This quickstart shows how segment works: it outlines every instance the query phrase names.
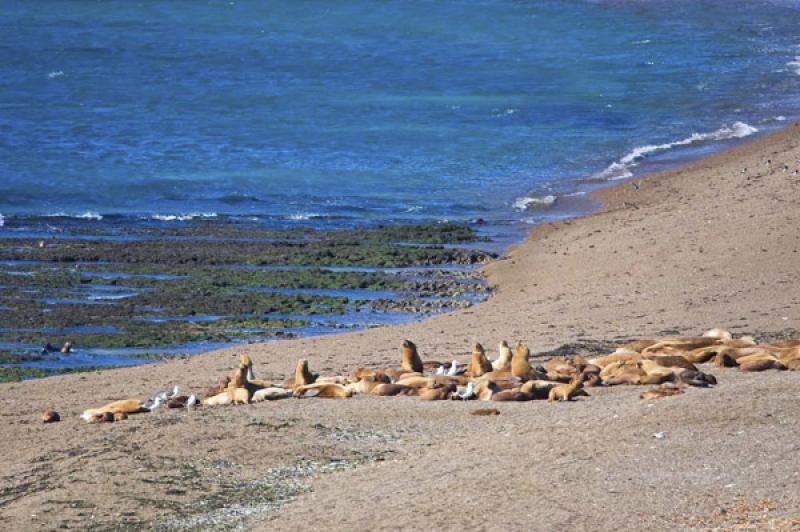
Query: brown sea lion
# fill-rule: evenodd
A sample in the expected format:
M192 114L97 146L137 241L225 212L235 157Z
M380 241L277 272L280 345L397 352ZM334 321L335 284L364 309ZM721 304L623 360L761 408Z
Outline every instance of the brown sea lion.
M533 369L529 363L530 350L528 348L521 340L516 347L511 362L511 373L513 376L525 381L533 379L540 379L545 378L543 374Z
M43 413L42 418L42 423L51 423L60 421L60 416L56 411L52 410L48 410Z
M418 389L410 386L394 383L379 383L378 385L371 389L369 393L373 395L380 396L414 395L417 395Z
M402 345L402 362L401 366L404 370L413 372L424 373L424 366L418 353L416 345L410 340L405 340Z
M577 379L568 384L561 384L557 385L549 391L548 398L548 402L561 401L571 401L578 396L584 396L588 397L589 395L582 387L582 383Z
M311 385L316 381L317 375L312 373L309 369L308 360L306 359L300 359L296 366L294 376L286 387L294 389L299 387Z
M491 400L494 401L529 401L534 399L534 395L517 390L503 390L492 395Z
M425 390L420 390L418 394L420 400L430 401L445 400L449 399L451 395L455 392L457 388L455 384L445 384L437 387Z
M203 399L215 396L227 390L228 385L230 382L230 378L226 376L221 378L217 385L214 387L209 388L203 393L202 397Z
M464 373L467 377L476 378L493 371L492 365L487 358L485 354L485 350L480 343L475 343L473 349L470 363Z
M500 411L494 408L486 408L484 409L478 409L471 412L470 411L470 415L479 416L495 416L500 415Z
M683 389L676 387L666 386L662 385L662 386L640 393L640 398L644 400L657 400L665 397L683 394L684 393Z
M558 383L544 380L529 380L520 387L520 391L531 395L535 399L547 399L551 389L558 385Z

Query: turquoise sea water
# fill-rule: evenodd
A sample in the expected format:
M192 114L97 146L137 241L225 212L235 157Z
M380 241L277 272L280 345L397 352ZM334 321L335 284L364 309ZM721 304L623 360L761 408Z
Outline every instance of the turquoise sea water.
M6 232L41 215L100 216L122 223L156 215L166 222L191 215L258 216L269 222L349 225L369 221L485 220L501 224L528 223L543 213L527 210L575 190L578 180L608 180L718 147L720 142L775 128L800 112L800 2L726 1L358 1L30 1L4 0L0 14L0 213Z

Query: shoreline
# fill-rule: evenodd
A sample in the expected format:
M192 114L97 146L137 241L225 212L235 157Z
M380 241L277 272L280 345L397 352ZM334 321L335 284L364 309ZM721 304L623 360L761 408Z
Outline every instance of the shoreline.
M346 528L365 528L357 508L373 507L370 529L392 529L400 522L411 527L451 528L437 495L459 493L447 507L466 522L481 523L487 516L470 501L514 488L522 491L496 500L491 528L533 526L552 529L589 523L595 529L696 527L721 507L729 509L719 522L750 511L735 505L742 499L753 507L768 500L775 507L757 519L797 518L798 479L792 475L791 440L799 426L790 413L798 376L792 371L748 375L729 370L714 371L721 385L648 406L637 398L642 387L593 391L590 399L562 406L537 403L502 405L500 418L477 420L465 414L476 405L362 397L340 402L308 400L137 416L119 425L86 425L76 417L82 409L123 397L145 396L174 382L191 391L201 391L231 370L241 352L253 358L258 378L278 378L288 373L298 358L308 358L313 370L326 374L344 373L360 366L396 365L403 338L415 340L424 360L466 360L473 340L481 341L493 355L497 341L524 339L535 353L581 342L699 333L712 327L726 327L736 334L800 329L797 259L800 241L795 233L800 179L792 175L800 159L800 124L792 122L785 128L670 171L642 177L639 189L627 181L591 193L604 205L600 212L532 227L526 240L483 269L495 290L487 302L409 324L335 335L236 347L154 365L0 385L0 415L8 425L0 440L9 451L0 473L0 522L19 527L85 523L90 514L100 523L118 522L132 526L161 521L215 492L230 506L247 497L211 488L253 482L281 472L300 483L286 499L252 502L248 527L330 522ZM53 406L62 414L62 423L41 426L37 416ZM197 484L177 474L187 464L196 464ZM528 516L527 506L553 505L546 515ZM292 477L286 470L306 466L310 476ZM328 464L341 464L340 471L319 475ZM653 443L656 431L670 435L664 442ZM133 491L148 502L123 499ZM414 511L396 504L398 497L410 502ZM227 472L209 474L213 461ZM745 461L755 452L771 460ZM659 488L657 499L646 495ZM173 477L176 485L160 482Z

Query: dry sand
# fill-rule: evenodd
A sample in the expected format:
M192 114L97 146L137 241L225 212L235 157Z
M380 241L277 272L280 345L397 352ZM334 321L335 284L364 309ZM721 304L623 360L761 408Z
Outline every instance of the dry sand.
M252 356L258 377L275 378L285 375L302 356L323 374L345 373L359 366L396 365L403 338L414 339L426 360L468 359L471 341L479 340L492 350L501 339L526 341L535 352L582 341L699 333L715 325L740 333L776 332L800 327L800 176L800 124L672 172L647 177L638 190L628 182L597 193L604 210L586 217L535 227L528 240L485 269L497 293L480 306L411 324L342 335L246 346L156 365L0 385L0 443L4 454L0 471L0 529L167 527L282 529L530 529L541 530L797 528L800 515L799 419L800 372L740 373L734 369L712 370L720 385L651 403L638 399L642 387L625 386L590 390L591 396L572 403L427 403L411 398L358 397L342 401L311 399L138 415L118 424L87 425L77 417L83 409L121 398L142 396L175 383L197 393L232 371L241 352ZM43 426L39 415L49 407L61 412L62 422ZM499 408L499 417L474 417L468 412L486 406Z

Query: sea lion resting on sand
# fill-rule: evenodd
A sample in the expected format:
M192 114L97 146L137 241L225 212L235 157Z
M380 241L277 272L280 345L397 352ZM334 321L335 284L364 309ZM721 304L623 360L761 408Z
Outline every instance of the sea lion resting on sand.
M95 416L101 416L104 414L108 413L112 415L119 413L129 414L143 412L147 411L141 401L137 399L127 399L109 403L99 408L85 410L80 417L88 422Z

